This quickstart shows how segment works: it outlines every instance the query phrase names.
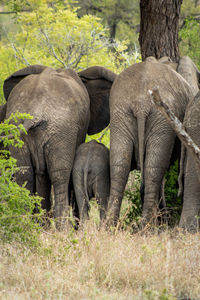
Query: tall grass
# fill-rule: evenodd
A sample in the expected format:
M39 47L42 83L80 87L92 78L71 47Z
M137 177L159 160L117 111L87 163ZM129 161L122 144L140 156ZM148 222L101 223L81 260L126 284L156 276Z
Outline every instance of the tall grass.
M128 230L112 233L103 229L99 230L96 225L91 219L77 232L71 229L61 233L55 232L43 232L41 237L42 245L38 250L34 252L27 248L15 243L0 245L0 299L100 299L142 299L158 299L162 300L177 299L200 299L200 249L199 234L193 235L176 230L168 231L158 234L143 233L131 234Z

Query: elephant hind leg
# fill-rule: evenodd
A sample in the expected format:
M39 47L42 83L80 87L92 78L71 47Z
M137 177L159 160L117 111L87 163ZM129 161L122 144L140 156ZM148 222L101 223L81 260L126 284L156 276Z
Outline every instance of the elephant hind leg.
M47 213L49 213L51 208L51 198L50 200L51 192L51 182L48 175L47 171L43 172L40 172L36 171L36 192L37 192L39 196L43 198L42 203L42 208L46 210Z
M86 191L87 187L85 187L84 181L84 177L78 171L74 169L73 172L73 181L75 194L76 202L78 206L78 209L80 218L80 222L83 222L89 218L88 211L89 213L89 198L87 190Z
M127 114L120 116L120 123L117 117L113 121L111 124L111 135L110 158L110 181L111 179L110 194L108 203L107 218L106 222L108 226L117 224L119 218L122 199L125 188L128 178L131 167L132 158L134 154L134 138L133 134L134 130L133 118Z
M186 165L186 170L184 176L184 187L183 204L180 221L179 226L186 229L191 232L195 232L200 230L200 185L198 175L196 170L194 161L193 157L189 154L187 154Z
M100 217L101 223L104 219L105 220L108 202L109 197L110 185L109 170L103 170L102 172L98 174L98 175L95 179L92 189L93 189L93 194L94 194L96 199L99 206L100 213Z
M70 205L69 196L69 185L70 177L74 160L75 152L77 143L78 129L74 129L71 127L69 128L63 128L61 132L57 132L57 134L52 137L45 146L45 155L48 173L52 184L54 189L54 216L56 219L56 225L58 229L62 229L67 220L69 220Z
M156 223L160 201L162 186L163 179L166 171L169 166L170 162L171 155L174 143L175 136L171 129L165 126L166 127L165 131L161 132L161 129L159 136L157 132L150 136L147 142L144 169L144 195L143 216L147 222L154 220Z

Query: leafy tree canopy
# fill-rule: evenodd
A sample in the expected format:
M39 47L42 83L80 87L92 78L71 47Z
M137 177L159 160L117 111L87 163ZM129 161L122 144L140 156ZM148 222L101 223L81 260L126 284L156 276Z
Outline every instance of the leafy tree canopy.
M88 14L88 13L99 16L102 20L104 25L108 27L111 40L116 38L120 40L129 40L130 44L132 48L138 47L138 34L140 19L139 0L109 0L105 1L95 0L79 0L76 2L79 7L78 13L81 15Z
M187 55L192 59L199 69L200 71L200 23L196 20L193 18L188 18L187 20L186 18L184 25L180 31L179 32L179 36L180 40L179 44L180 52L181 55Z
M9 5L17 12L15 20L16 27L14 31L9 31L0 43L0 58L2 63L0 69L2 75L1 80L1 87L5 78L13 72L27 65L34 64L42 64L57 68L63 67L78 70L95 65L102 65L114 71L118 72L126 67L130 64L135 62L135 56L129 58L126 52L127 46L126 42L121 43L117 42L114 45L116 52L113 52L113 45L110 44L108 32L103 26L98 17L90 15L84 15L80 18L77 14L77 8L73 8L69 5L69 1L58 1L54 3L47 0L37 0L23 1L11 1ZM20 5L26 1L23 12L20 9ZM3 96L1 91L1 103L3 100Z

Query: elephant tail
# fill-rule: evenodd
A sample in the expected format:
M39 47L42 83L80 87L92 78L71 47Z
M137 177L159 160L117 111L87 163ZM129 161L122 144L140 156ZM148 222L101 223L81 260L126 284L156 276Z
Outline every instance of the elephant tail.
M89 207L89 203L88 188L88 171L87 167L85 172L84 170L84 191L85 197L84 201L85 201L88 207Z
M138 133L138 137L139 155L139 160L141 172L141 177L143 184L144 182L144 150L145 152L144 145L145 127L146 118L145 115L140 115L137 117Z
M92 151L90 147L89 147L86 160L85 162L84 175L83 181L84 187L84 192L86 199L83 200L86 201L87 206L89 207L89 202L88 187L88 181L89 165L89 161L92 154L91 155L91 151Z

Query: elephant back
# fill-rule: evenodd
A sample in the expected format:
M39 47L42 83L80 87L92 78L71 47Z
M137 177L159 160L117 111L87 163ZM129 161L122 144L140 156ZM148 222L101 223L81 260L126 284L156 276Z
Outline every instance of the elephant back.
M196 132L197 136L196 139L197 137L199 141L198 146L199 144L200 146L199 124L200 126L200 90L195 97L188 103L184 119L184 126L189 134L192 135Z
M22 80L27 76L33 74L39 74L47 67L42 65L32 65L17 71L10 76L4 81L3 88L4 96L6 100L7 101L10 94L14 87Z
M200 88L200 73L198 69L192 60L187 56L182 56L184 57L181 57L178 64L177 71L189 84L190 86L194 91L195 95L196 95Z

